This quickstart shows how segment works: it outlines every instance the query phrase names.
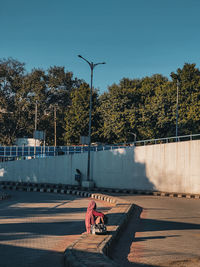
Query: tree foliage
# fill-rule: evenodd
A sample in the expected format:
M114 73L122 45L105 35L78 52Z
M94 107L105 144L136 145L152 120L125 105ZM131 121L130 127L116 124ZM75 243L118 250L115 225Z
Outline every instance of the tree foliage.
M82 83L78 89L74 88L71 93L70 100L71 98L71 104L68 108L65 118L66 125L65 140L66 144L80 144L80 136L88 136L89 128L89 113L90 93L90 89L87 83ZM93 91L92 98L92 113L91 118L92 122L91 129L91 138L92 142L98 141L99 118L98 105L98 95L96 91Z
M1 125L0 138L0 144L7 145L12 145L17 137L33 137L33 132L35 128L36 106L37 104L37 130L44 130L46 133L46 141L48 145L54 145L54 109L56 105L57 141L58 145L62 145L64 141L65 124L64 121L65 113L70 102L69 95L72 89L80 84L79 79L73 79L73 74L70 72L65 72L64 67L51 67L46 71L39 69L33 69L30 73L26 73L25 68L25 64L11 58L0 60L0 121Z
M129 142L134 140L134 136L137 135L137 139L141 140L159 138L164 137L175 136L176 125L177 89L177 78L179 82L179 88L178 123L179 135L185 135L200 132L200 109L199 105L200 95L199 81L200 77L200 71L196 68L195 64L190 64L186 63L182 69L178 69L176 73L171 72L171 80L159 74L156 74L150 77L146 77L141 79L122 79L118 85L114 84L108 88L108 92L104 93L100 98L101 102L101 116L103 119L103 128L102 132L105 141L112 143Z
M176 72L171 72L171 80L159 74L157 74L139 79L123 78L118 84L114 84L108 87L108 91L99 96L98 90L93 90L92 99L92 142L117 143L132 142L137 135L137 140L175 136L176 127L177 85L178 87L178 134L182 135L200 133L200 71L195 64L186 63L182 68L178 68ZM72 72L65 71L64 67L56 66L51 66L47 71L40 69L33 69L30 73L26 73L25 64L11 58L0 60L0 144L5 145L12 145L17 137L32 137L35 126L36 110L37 105L37 129L46 131L46 141L47 145L54 145L54 139L55 123L56 121L57 145L72 144L79 144L80 140L80 136L87 136L89 124L89 108L90 90L89 85L82 80L74 77Z

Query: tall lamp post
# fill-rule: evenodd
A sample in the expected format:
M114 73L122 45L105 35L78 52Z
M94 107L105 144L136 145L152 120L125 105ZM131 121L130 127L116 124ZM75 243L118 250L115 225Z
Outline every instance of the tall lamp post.
M177 77L177 90L176 105L176 141L178 141L178 111L179 97L179 81Z
M85 61L87 62L90 67L91 71L91 80L90 93L90 97L89 114L89 131L88 138L89 136L88 149L88 156L87 173L87 181L90 181L90 157L91 141L91 122L92 106L92 99L93 83L93 71L96 66L102 64L106 64L105 62L97 63L90 62L86 59L80 55L77 56L79 57Z
M37 101L36 99L35 108L35 120L34 135L34 140L35 138L34 143L34 157L36 157L36 138L37 124L37 116L38 110Z
M57 112L56 114L57 108L55 104L54 106L54 145L56 148L57 144Z

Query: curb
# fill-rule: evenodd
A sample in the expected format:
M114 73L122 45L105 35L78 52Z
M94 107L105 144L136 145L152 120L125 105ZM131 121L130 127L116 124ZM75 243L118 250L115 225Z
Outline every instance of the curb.
M86 188L82 188L79 186L74 185L54 184L38 183L20 182L4 181L0 181L0 186L1 184L2 189L16 190L40 192L58 193L65 194L69 194L73 191L81 190L81 192L85 192L81 196L86 197L88 192ZM175 192L153 191L145 190L123 189L101 188L91 188L90 191L98 192L103 193L117 193L128 194L145 195L149 195L165 197L184 198L200 199L200 194L183 193L179 192Z

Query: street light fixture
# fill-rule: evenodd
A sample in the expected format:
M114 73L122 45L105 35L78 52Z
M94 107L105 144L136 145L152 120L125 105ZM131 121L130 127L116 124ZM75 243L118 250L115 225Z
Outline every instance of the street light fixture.
M90 93L90 97L89 114L89 131L88 138L89 136L88 153L88 157L87 174L87 181L90 181L90 157L91 141L91 121L92 105L92 99L93 83L93 71L96 66L102 64L106 64L105 62L97 63L90 62L86 59L80 55L77 56L79 57L85 61L87 62L90 67L91 71L91 80Z
M138 134L131 132L128 133L134 136L134 144L135 146L137 136L137 135Z

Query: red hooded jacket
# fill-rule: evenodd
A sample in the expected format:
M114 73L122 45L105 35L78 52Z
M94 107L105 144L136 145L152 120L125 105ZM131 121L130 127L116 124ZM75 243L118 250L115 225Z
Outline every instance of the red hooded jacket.
M99 217L104 217L104 214L100 212L98 212L94 209L96 209L96 204L94 200L92 200L89 204L87 210L85 218L85 224L87 233L90 233L91 231L91 225L94 224L95 224L95 217L101 216Z

